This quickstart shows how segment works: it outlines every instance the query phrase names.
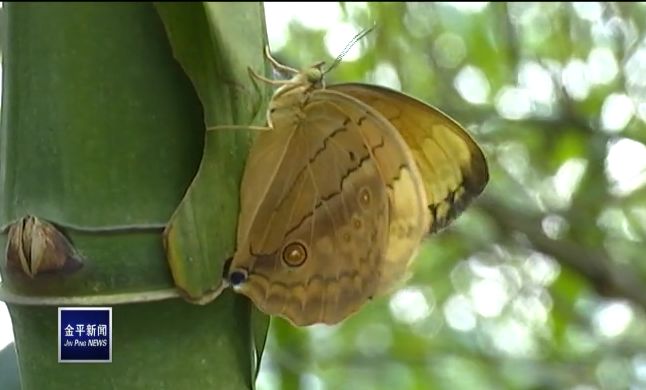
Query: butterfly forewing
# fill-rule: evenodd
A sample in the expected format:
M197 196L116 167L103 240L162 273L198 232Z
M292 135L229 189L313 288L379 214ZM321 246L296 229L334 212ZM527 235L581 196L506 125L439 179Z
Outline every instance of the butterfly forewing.
M418 100L396 91L373 85L350 83L329 86L328 89L342 92L360 100L378 111L394 125L410 148L423 178L427 198L430 217L429 231L434 232L449 224L476 196L482 192L489 178L486 160L480 148L466 131L457 123L437 109Z

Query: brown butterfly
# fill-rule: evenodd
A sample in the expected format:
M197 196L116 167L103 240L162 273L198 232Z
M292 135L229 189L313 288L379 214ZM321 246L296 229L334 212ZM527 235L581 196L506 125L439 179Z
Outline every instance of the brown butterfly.
M289 80L272 80L253 74L258 79L278 87L269 104L266 130L257 137L248 157L241 187L241 209L238 222L237 249L228 270L227 278L234 290L247 296L266 314L281 316L298 326L320 323L334 324L354 313L371 298L387 292L407 277L409 266L423 237L448 224L483 190L488 180L487 164L482 151L462 127L437 109L399 92L376 86L356 83L324 86L322 62L300 71L279 64L266 51L266 55L276 69L293 75Z

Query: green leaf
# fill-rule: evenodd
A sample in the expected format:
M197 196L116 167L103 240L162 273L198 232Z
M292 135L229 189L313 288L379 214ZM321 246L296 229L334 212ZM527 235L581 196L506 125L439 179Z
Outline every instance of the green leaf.
M108 4L68 4L14 3L5 5L7 21L4 27L2 126L0 132L0 221L3 225L28 213L59 225L84 260L83 268L71 275L45 274L30 278L7 272L0 260L1 289L19 297L35 296L93 299L127 293L134 297L174 286L162 244L161 227L168 221L195 175L204 149L204 113L216 109L203 109L194 87L174 57L160 18L152 3ZM65 388L198 388L245 389L254 387L253 342L249 300L227 290L218 300L206 306L191 305L180 299L114 306L113 313L113 359L112 364L60 365L57 358L57 307L8 304L13 323L22 389ZM218 262L233 243L239 174L243 165L248 137L245 132L224 132L206 140L207 149L218 151L209 164L216 167L215 204L217 229L211 235L221 241L218 254L209 261ZM259 36L257 46L242 45L239 29L226 26L219 39L239 42L240 49L261 61L262 33L263 20L259 4L235 5L229 10L247 15L250 33ZM239 86L226 80L211 99L221 114L212 117L228 123L254 110L241 93L229 94ZM242 64L220 60L222 69ZM223 73L244 74L244 68ZM0 245L5 246L7 235L3 235Z
M264 40L264 31L256 21L262 19L262 8L258 5L228 4L179 4L159 3L157 8L164 22L175 55L193 83L204 108L205 121L208 126L242 124L249 124L258 112L258 102L264 101L263 96L253 87L246 69L248 65L258 69L262 67L262 51ZM176 285L192 300L204 299L205 294L217 292L220 285L224 261L233 254L235 247L235 229L239 206L238 189L251 136L249 131L224 129L207 132L202 162L196 176L187 193L173 216L165 233L169 261ZM224 33L238 30L241 26L245 26L246 33L227 40ZM235 191L222 191L222 188L235 188ZM215 294L205 296L208 302Z
M250 124L256 116L264 113L264 106L268 98L268 89L260 90L250 81L247 65L257 70L265 68L261 55L265 40L264 25L256 21L264 19L262 7L257 5L204 3L191 5L159 3L157 9L163 20L175 56L193 83L203 105L206 127ZM212 300L220 291L224 261L233 254L235 247L234 229L236 225L239 205L238 188L252 134L247 130L224 129L207 132L203 158L198 172L186 195L173 216L165 232L168 259L176 285L183 291L188 299L203 303ZM257 375L269 325L269 317L254 309L251 316L256 366L252 376ZM236 30L245 25L245 33L230 40L230 32ZM233 188L237 191L222 192L221 188ZM229 235L217 234L229 230Z

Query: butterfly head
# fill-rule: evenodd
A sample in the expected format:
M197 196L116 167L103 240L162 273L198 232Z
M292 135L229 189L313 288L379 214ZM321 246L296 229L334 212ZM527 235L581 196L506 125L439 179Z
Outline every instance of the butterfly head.
M300 93L305 93L313 89L320 88L323 86L323 80L326 73L322 68L325 63L324 61L320 61L302 70L292 77L289 82L279 88L275 93L274 98L277 96L284 95L298 91Z
M304 76L306 82L314 86L319 85L323 82L323 78L326 72L323 71L322 68L325 63L323 60L314 64L308 68L302 71L302 76Z

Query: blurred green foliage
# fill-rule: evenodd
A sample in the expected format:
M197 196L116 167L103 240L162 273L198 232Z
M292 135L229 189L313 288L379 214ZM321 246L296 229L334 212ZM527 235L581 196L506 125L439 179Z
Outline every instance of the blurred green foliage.
M646 82L646 3L490 3L462 6L444 3L339 3L341 21L330 20L329 30L311 29L297 22L290 24L287 44L274 52L281 61L298 68L339 54L327 50L325 40L341 22L360 30L376 23L377 29L359 43L361 54L357 60L346 60L328 76L328 83L357 81L388 85L435 105L466 126L485 150L490 165L491 181L484 194L453 225L427 240L415 264L414 276L403 290L378 300L338 326L297 329L274 318L258 384L258 389L646 389Z

